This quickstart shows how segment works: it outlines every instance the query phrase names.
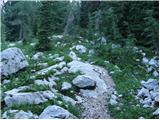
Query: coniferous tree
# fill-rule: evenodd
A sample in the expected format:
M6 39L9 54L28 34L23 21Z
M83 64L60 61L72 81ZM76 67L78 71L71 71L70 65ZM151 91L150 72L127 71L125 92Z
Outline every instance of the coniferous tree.
M40 8L39 14L41 15L39 15L40 19L39 17L40 21L39 27L38 30L39 28L38 34L39 44L37 46L38 49L41 50L49 50L51 47L50 43L50 39L48 38L50 34L50 32L49 34L51 28L50 25L51 22L49 21L51 20L50 13L50 2L46 2L45 1L41 2L42 4Z

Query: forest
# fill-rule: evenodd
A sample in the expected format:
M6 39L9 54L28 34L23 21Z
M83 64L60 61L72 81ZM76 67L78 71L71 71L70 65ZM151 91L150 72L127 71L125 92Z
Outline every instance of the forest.
M0 54L1 64L1 118L6 119L57 119L118 119L159 119L159 1L84 1L80 0L56 1L43 1L39 0L27 1L23 1L1 0L1 40L0 45L1 50Z

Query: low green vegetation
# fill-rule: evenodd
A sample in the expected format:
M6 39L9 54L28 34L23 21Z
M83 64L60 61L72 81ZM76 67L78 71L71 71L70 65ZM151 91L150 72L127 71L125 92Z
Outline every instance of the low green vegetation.
M72 88L68 90L64 91L61 90L63 82L67 82L72 84L72 80L79 75L81 74L78 72L76 73L66 73L58 76L56 76L60 79L56 81L57 84L56 89L58 90L63 94L68 96L72 98L75 98L76 93L78 89L74 86L72 86Z
M151 78L153 78L152 77L151 73L147 73L145 66L141 63L142 56L138 51L138 53L133 50L134 49L128 48L116 48L112 49L110 44L101 47L101 49L98 49L96 56L99 59L95 59L95 64L97 64L104 67L108 70L114 81L116 85L116 89L118 92L118 94L122 94L122 97L119 102L120 105L116 105L116 106L109 105L109 110L112 117L115 118L127 119L131 118L136 119L142 116L145 118L155 118L151 113L156 109L152 108L148 109L142 107L136 99L135 101L135 96L137 93L137 89L141 87L140 82L141 80L145 80ZM153 53L148 53L153 56ZM136 59L139 59L140 61L136 61Z

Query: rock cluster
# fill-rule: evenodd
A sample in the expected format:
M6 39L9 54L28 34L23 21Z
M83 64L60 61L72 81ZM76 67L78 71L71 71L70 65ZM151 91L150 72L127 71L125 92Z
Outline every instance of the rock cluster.
M157 107L157 106L159 103L159 82L155 79L148 79L148 81L141 81L142 88L138 90L137 96L136 97L140 102L143 106L145 108L153 107Z
M145 57L142 58L142 63L146 65L147 69L148 74L149 73L152 73L153 77L158 77L159 76L158 71L158 61L155 59L158 57L154 57L151 59L150 60Z

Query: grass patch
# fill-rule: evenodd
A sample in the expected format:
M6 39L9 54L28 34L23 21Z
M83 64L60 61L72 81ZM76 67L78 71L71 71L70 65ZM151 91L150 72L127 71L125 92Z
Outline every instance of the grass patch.
M145 66L141 64L142 63L136 61L136 59L142 59L142 55L133 51L132 49L124 48L119 48L111 49L111 45L109 44L105 46L103 46L97 50L95 58L94 57L95 64L97 64L104 67L105 68L110 72L108 73L112 72L112 74L110 74L112 77L116 85L116 89L118 92L118 94L122 94L123 96L120 100L119 102L123 104L120 106L120 110L117 110L117 106L115 106L109 105L109 109L110 113L113 118L126 119L127 119L131 118L136 119L142 116L145 118L155 118L152 114L152 113L154 110L154 108L147 109L142 107L143 106L136 106L137 104L141 104L137 101L136 101L134 96L137 94L137 89L141 87L140 81L143 80L145 80L152 77L151 73L147 73ZM105 61L110 61L108 62L103 62Z
M61 91L61 89L63 82L67 82L72 83L72 80L79 75L81 74L78 72L76 73L67 73L60 75L58 75L59 79L59 80L56 81L57 85L56 86L57 91L58 90L63 94L68 96L72 98L75 98L75 95L77 91L77 88L74 86L72 86L72 88L66 91Z

